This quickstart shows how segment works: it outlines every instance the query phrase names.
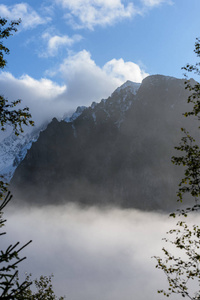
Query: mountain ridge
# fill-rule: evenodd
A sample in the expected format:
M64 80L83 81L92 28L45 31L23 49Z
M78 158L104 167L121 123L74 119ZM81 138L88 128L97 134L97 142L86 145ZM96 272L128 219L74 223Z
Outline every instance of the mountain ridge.
M182 114L187 108L188 91L185 90L184 79L154 75L145 78L136 93L131 93L129 84L111 95L107 100L83 109L78 117L69 122L53 120L41 134L37 142L32 145L25 158L18 167L11 182L12 187L16 193L18 198L27 198L29 202L41 205L59 203L73 202L83 205L118 205L124 207L131 207L148 210L153 209L171 209L175 196L176 189L181 169L171 165L170 159L174 152L174 148L180 140L181 135L179 129L184 122L191 127L187 120L183 120Z
M48 124L49 123L45 123L39 128L35 128L31 133L25 134L21 134L17 137L12 133L3 140L0 145L0 155L1 159L0 164L0 173L8 183L13 176L15 170L24 158L34 142L36 142L38 138L41 131L45 130ZM82 113L86 109L90 108L94 109L99 103L93 102L90 107L82 106L77 107L76 111L69 116L62 119L68 123L75 121ZM133 91L136 91L135 84L136 86L139 84L128 81L121 85L123 89L127 82L129 87L133 86ZM100 101L104 102L108 99L103 99ZM120 87L113 92L114 94Z

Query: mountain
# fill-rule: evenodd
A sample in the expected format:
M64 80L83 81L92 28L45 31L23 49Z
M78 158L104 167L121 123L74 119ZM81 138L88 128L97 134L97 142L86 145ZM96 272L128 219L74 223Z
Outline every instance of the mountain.
M13 176L14 173L17 167L25 157L27 152L31 147L33 142L36 142L39 136L40 132L46 128L48 123L44 123L43 125L38 128L34 128L30 133L22 133L18 136L16 136L13 132L2 140L0 144L0 172L1 176L3 176L5 181L9 182Z
M191 129L193 124L183 118L182 113L189 110L187 103L188 91L185 90L184 80L158 75L154 75L144 79L141 85L128 81L114 92L108 99L104 99L99 103L94 103L89 107L79 107L73 117L59 122L55 117L28 151L23 161L19 164L11 181L11 186L17 198L31 203L40 205L73 202L83 205L117 205L128 208L132 207L146 210L159 209L170 210L175 202L178 181L181 177L181 169L171 164L171 156L175 153L174 146L178 145L181 137L180 128L184 126Z
M26 155L28 149L30 149L33 142L36 141L39 135L39 130L37 130L33 132L34 133L23 135L17 136L13 133L12 133L3 140L0 145L0 158L1 156L0 165L0 174L5 177L3 178L8 182L9 182L13 175L17 167L24 158Z
M27 152L31 147L33 142L36 142L39 136L40 132L46 129L48 123L44 123L40 128L36 128L30 133L25 134L21 134L17 136L13 133L12 133L1 141L0 146L0 158L1 156L0 165L0 173L8 183L10 181L17 167L25 157ZM132 89L131 93L135 94L140 85L139 83L135 83L128 81L114 92L118 93L120 89L126 88L130 90ZM77 109L70 117L68 116L64 118L64 121L68 122L72 122L88 107L82 106L77 108ZM98 104L94 102L91 106L92 108Z

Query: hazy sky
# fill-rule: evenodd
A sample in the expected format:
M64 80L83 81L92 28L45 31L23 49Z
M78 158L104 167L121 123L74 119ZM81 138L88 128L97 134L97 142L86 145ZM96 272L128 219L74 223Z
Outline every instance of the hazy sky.
M159 74L182 77L181 67L188 62L195 62L195 57L193 53L195 38L199 36L200 21L199 17L200 5L200 0L76 0L31 0L22 2L14 0L0 0L0 16L12 19L22 18L22 22L17 34L7 40L6 44L10 50L10 54L7 58L8 64L0 75L0 91L10 100L21 98L24 104L29 106L38 126L44 118L50 119L54 116L60 117L65 113L73 110L79 105L90 105L92 101L98 101L110 95L114 89L127 80L141 82L143 78L149 74Z

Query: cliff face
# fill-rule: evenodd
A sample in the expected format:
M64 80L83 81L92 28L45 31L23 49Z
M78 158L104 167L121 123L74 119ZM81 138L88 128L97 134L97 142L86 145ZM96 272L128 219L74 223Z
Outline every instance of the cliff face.
M181 175L181 168L171 165L171 156L175 153L173 149L180 141L180 128L184 126L190 127L190 123L182 117L182 113L188 110L187 100L188 94L184 87L184 80L158 75L145 78L140 87L129 82L114 92L108 99L84 109L77 119L66 122L53 119L45 131L41 132L39 139L34 143L24 159L18 167L11 182L11 186L17 198L32 203L39 204L71 202L90 205L119 205L125 207L133 207L147 210L152 209L171 209L176 198L177 184Z

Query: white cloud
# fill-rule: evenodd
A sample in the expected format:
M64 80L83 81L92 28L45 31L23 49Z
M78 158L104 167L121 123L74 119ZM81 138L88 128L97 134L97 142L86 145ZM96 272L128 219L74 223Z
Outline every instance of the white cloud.
M53 56L57 55L58 52L60 48L65 47L65 46L68 47L72 46L74 43L79 41L83 38L79 35L75 35L71 37L70 37L66 35L54 35L52 36L48 33L44 33L42 36L42 37L46 42L47 40L47 50L43 53L39 55L45 57Z
M130 80L134 82L141 82L145 77L149 75L142 70L141 70L140 66L132 62L123 62L125 61L121 58L122 59L113 59L105 64L103 68L104 71L109 75L113 77L118 78L124 82L128 80Z
M55 0L55 3L62 6L66 11L65 16L67 20L74 28L78 29L83 28L87 28L93 30L95 26L106 26L111 25L124 19L128 19L132 18L137 15L143 15L149 9L165 3L167 4L171 4L174 2L171 0L141 0L135 5L134 1L112 0L72 0ZM123 2L127 2L126 6Z
M63 63L60 67L59 71L62 76L67 84L68 88L66 92L68 98L70 98L73 103L77 103L79 105L84 105L84 103L88 105L93 101L98 101L109 96L116 88L122 84L127 80L141 82L143 78L147 76L148 74L141 70L139 66L133 63L129 62L124 62L122 58L118 60L114 59L107 63L101 68L92 60L89 51L83 50L76 54L72 55L65 59Z
M2 4L0 4L0 13L1 17L3 17L7 18L11 20L15 20L21 18L22 20L22 26L24 29L33 28L41 24L43 24L47 23L50 19L48 18L44 18L42 17L26 3L20 3L11 6L7 6Z
M0 75L0 89L2 94L10 101L18 99L22 99L22 106L28 106L32 115L33 119L38 127L40 125L45 121L50 120L55 116L60 116L63 109L63 102L61 106L59 99L66 89L66 85L60 86L48 79L43 78L39 80L34 79L28 75L24 75L19 78L16 78L11 74L7 72L2 72ZM65 108L67 109L67 104Z
M61 4L63 8L67 9L69 12L65 16L71 24L76 28L87 27L85 28L93 29L97 25L103 26L110 25L118 21L123 19L130 18L134 15L138 13L134 7L132 2L129 2L126 7L120 0L86 0L88 1L82 0L56 0L56 4Z
M19 87L23 87L28 90L31 89L30 93L33 93L33 99L37 96L44 99L44 100L50 98L55 98L56 97L65 90L65 86L60 86L52 82L51 80L42 78L41 80L37 80L27 75L24 75L17 79L11 74L7 72L2 72L0 75L0 79L5 85L8 80L10 84L16 88L13 93L15 98L21 96L17 95L19 94ZM6 88L5 91L6 93Z
M164 3L171 4L173 4L172 0L141 0L144 5L148 7L152 7L157 6Z
M121 84L121 81L117 78L107 75L105 71L95 64L95 63L91 58L90 53L84 50L76 54L69 56L60 66L59 72L67 84L68 88L66 92L68 97L70 98L73 103L77 103L79 105L83 104L89 105L93 101L98 101L104 98L109 96L115 88Z
M53 117L62 118L64 114L73 112L78 106L84 105L89 106L94 101L98 102L103 98L107 98L113 91L127 80L141 82L148 74L141 70L139 66L131 62L125 62L121 59L118 60L114 59L107 63L101 69L92 59L90 53L85 50L83 50L65 59L56 72L58 76L62 77L63 83L62 87L51 80L44 78L37 80L27 75L16 78L11 74L7 72L0 73L0 92L11 101L19 98L23 100L22 106L28 106L35 122L37 126L41 125L46 120L50 121Z

